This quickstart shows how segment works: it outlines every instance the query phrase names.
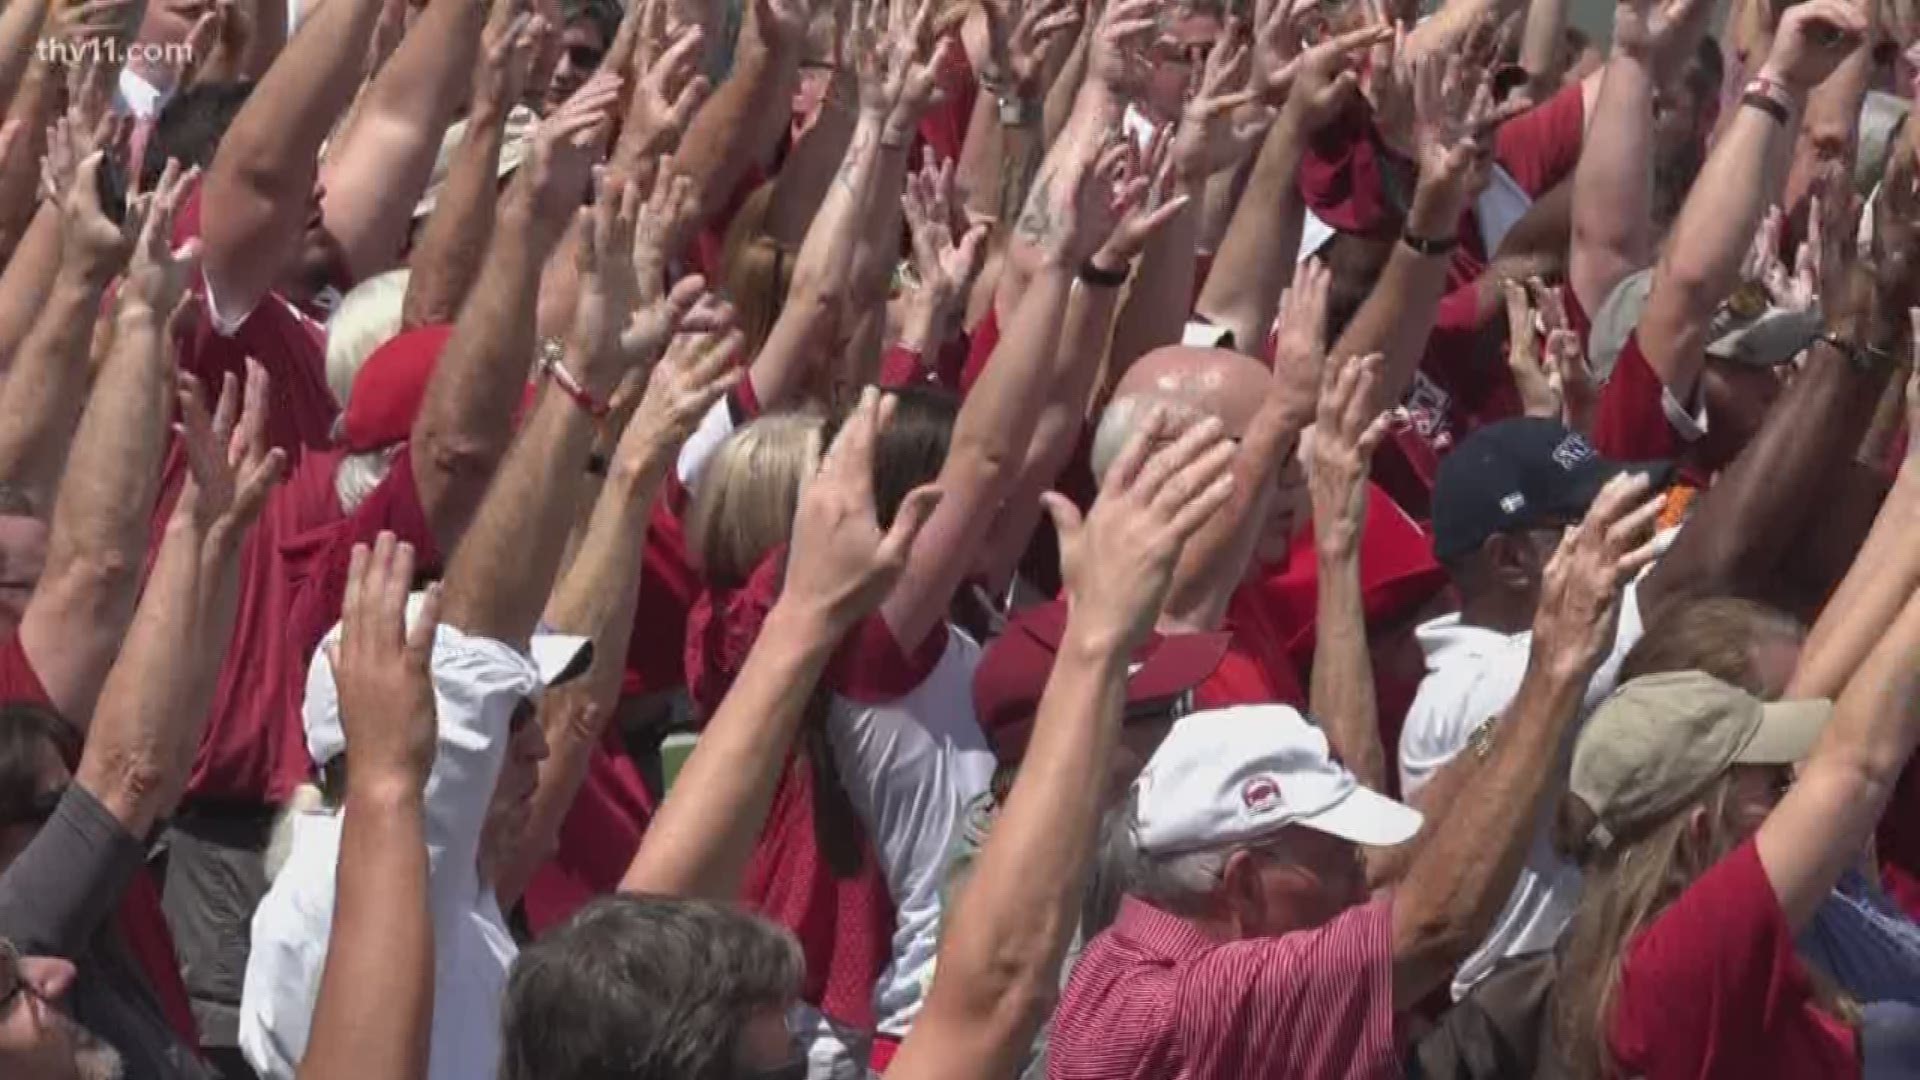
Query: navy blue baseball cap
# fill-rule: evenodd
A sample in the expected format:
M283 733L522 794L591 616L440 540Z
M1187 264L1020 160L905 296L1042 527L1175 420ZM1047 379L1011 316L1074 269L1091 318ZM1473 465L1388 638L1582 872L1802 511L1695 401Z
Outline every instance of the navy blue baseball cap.
M1472 552L1495 534L1561 526L1580 520L1607 481L1623 473L1646 473L1657 491L1667 485L1674 469L1670 461L1620 463L1604 458L1584 436L1551 419L1529 417L1505 420L1477 429L1440 462L1431 502L1435 558L1445 562Z

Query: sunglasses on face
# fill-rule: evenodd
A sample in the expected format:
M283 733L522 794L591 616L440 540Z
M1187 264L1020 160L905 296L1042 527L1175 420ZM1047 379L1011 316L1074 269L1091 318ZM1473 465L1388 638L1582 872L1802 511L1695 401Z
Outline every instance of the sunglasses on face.
M604 51L591 46L577 45L567 48L566 53L570 66L578 70L589 70L597 69L604 57Z

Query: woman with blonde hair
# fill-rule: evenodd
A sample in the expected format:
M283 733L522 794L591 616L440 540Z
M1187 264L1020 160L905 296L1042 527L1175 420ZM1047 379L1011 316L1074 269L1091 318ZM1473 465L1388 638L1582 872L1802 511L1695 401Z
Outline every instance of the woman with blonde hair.
M1903 531L1920 508L1920 463L1910 456L1851 570L1809 636L1781 702L1771 704L1698 671L1648 675L1627 684L1594 714L1577 741L1555 841L1586 873L1582 901L1564 939L1554 1003L1554 1037L1563 1065L1580 1079L1860 1077L1877 1052L1855 1009L1798 959L1794 942L1863 850L1895 793L1896 782L1920 738L1920 554Z

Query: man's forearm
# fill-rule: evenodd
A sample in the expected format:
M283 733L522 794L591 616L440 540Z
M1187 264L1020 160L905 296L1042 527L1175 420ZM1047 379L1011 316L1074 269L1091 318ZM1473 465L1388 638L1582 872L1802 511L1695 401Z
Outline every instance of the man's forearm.
M453 552L465 533L514 434L513 418L535 356L535 307L542 267L556 239L535 216L528 182L519 179L502 204L499 221L471 296L464 304L427 388L409 446L423 507L440 551Z
M1294 109L1286 109L1268 132L1247 185L1215 257L1195 310L1233 332L1235 348L1250 355L1265 356L1267 347L1266 334L1295 265L1291 255L1299 248L1304 209L1294 179L1305 151L1305 137Z
M1309 710L1324 729L1338 757L1364 785L1376 791L1387 791L1387 765L1382 745L1360 577L1358 539L1338 552L1322 549L1318 555L1316 633L1316 646L1310 679Z
M621 892L733 901L739 897L747 862L763 824L782 766L798 729L805 705L841 633L825 621L784 601L776 602L735 681L707 726L650 826L620 886Z
M1196 244L1200 220L1199 201L1204 192L1204 181L1177 184L1172 196L1191 195L1191 201L1155 231L1143 251L1114 325L1105 378L1109 386L1118 385L1133 362L1157 348L1180 343L1192 302L1197 259Z
M54 509L46 567L20 626L21 642L55 705L69 721L85 731L96 700L132 615L158 482L158 465L165 446L173 373L166 356L161 317L139 303L123 301L117 315L113 353L101 372L80 423Z
M1786 207L1798 208L1810 193L1813 182L1822 169L1838 165L1850 177L1857 146L1860 110L1876 72L1872 56L1874 42L1870 34L1830 75L1809 93L1803 122L1781 200Z
M18 360L19 350L46 305L59 268L62 237L61 207L49 202L40 206L23 240L0 273L0 363L9 371Z
M487 7L473 0L432 0L371 84L353 121L328 153L322 174L325 218L329 234L341 244L350 273L358 281L389 268L400 252L412 211L429 178L448 122L470 88Z
M40 39L49 9L49 0L13 0L0 10L0 118L7 114L34 57L36 42Z
M1410 389L1435 321L1439 301L1445 292L1450 253L1422 254L1404 242L1396 242L1386 265L1372 291L1328 356L1335 358L1384 354L1383 374L1377 385L1376 398L1365 406L1371 412L1384 411L1399 402ZM1423 183L1416 193L1406 224L1406 232L1427 240L1443 240L1456 236L1463 207L1457 195L1439 192Z
M26 497L38 515L48 515L67 459L75 426L85 405L90 371L88 355L101 295L99 286L73 271L62 269L0 392L0 486Z
M455 322L479 274L492 232L499 188L499 160L504 137L505 109L486 106L470 112L465 137L449 171L439 199L410 258L411 271L401 320L405 328Z
M770 49L758 38L751 17L742 32L742 43L731 75L713 94L691 122L674 160L678 171L690 177L699 196L702 220L711 218L725 206L749 168L770 153L791 113L790 101L798 73L798 55Z
M1578 300L1585 311L1597 311L1620 280L1651 263L1652 249L1651 221L1653 72L1646 60L1616 51L1605 68L1596 105L1574 175L1573 234L1568 277Z
M56 72L36 54L6 115L5 122L20 122L23 126L16 149L0 169L0 262L11 260L24 239L36 211L36 194L40 176L40 165L46 150L46 130L56 119L62 88Z
M969 881L951 910L938 968L920 1024L932 1038L908 1039L894 1068L903 1076L932 1075L920 1053L963 1054L973 1076L1010 1075L1016 1071L1057 990L1062 956L1076 926L1105 796L1107 771L1125 698L1125 656L1117 649L1086 639L1071 626L1040 703L1032 737L1017 778Z

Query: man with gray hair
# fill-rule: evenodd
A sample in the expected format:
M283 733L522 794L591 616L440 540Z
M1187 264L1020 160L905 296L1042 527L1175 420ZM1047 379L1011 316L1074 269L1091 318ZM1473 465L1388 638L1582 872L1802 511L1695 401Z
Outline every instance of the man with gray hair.
M1432 820L1361 785L1331 751L1324 733L1291 707L1273 705L1202 711L1179 721L1132 788L1120 849L1127 894L1117 919L1081 956L1055 1020L1048 1075L1054 1078L1180 1077L1312 1077L1398 1075L1395 1018L1444 983L1456 962L1481 938L1513 883L1559 746L1612 631L1622 587L1652 556L1649 540L1658 506L1643 476L1614 480L1556 553L1536 620L1535 647L1522 693L1467 763L1477 793Z

